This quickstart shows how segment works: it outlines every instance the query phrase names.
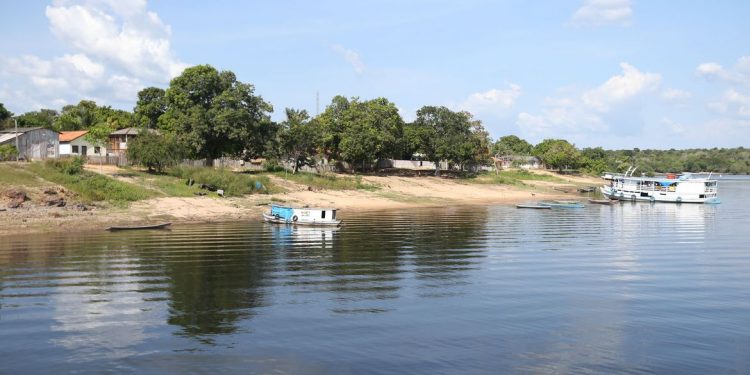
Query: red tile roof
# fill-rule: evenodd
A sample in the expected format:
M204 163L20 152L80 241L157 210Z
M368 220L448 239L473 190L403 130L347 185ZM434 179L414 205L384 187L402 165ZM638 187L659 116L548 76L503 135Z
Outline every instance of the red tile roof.
M80 131L66 131L60 132L59 141L62 142L69 142L74 140L84 135L88 132L87 130L84 130Z

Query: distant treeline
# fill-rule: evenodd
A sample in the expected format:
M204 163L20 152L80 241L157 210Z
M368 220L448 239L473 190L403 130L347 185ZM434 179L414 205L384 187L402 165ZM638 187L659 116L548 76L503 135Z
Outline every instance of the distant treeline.
M467 112L453 111L443 106L425 106L418 110L414 122L407 123L401 117L395 104L384 98L365 100L336 96L320 115L312 117L304 110L285 108L286 120L279 122L271 121L272 105L255 93L254 86L238 81L232 71L219 71L207 64L187 68L180 76L174 78L167 89L149 87L140 91L133 112L97 105L94 101L82 100L78 104L64 106L61 110L43 109L14 116L20 127L40 126L58 131L90 129L99 134L134 126L158 131L136 139L131 157L159 170L180 158L214 159L225 156L248 159L261 157L271 161L285 161L293 165L295 171L303 165L314 165L323 158L330 162L342 161L359 170L370 170L380 158L407 159L418 158L435 162L446 161L455 168L465 170L481 165L492 165L494 156L537 156L548 168L581 170L591 173L626 170L629 166L638 166L643 173L697 171L743 174L750 174L750 152L744 148L726 149L652 150L605 150L601 148L577 148L566 140L546 139L535 146L512 134L493 141L480 121ZM0 102L0 127L12 127L11 114Z

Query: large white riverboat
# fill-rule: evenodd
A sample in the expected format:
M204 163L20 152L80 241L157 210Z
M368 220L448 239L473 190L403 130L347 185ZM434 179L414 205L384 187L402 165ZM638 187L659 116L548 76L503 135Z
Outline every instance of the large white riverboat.
M638 201L684 203L720 203L718 196L718 186L717 181L708 177L697 177L687 173L680 175L668 174L662 177L633 177L630 169L625 174L612 174L608 173L603 176L610 183L599 188L603 195L611 199Z

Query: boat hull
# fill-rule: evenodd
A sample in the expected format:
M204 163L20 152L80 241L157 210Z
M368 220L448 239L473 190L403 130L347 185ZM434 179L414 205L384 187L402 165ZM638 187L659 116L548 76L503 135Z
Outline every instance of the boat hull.
M342 221L340 220L317 220L313 219L311 220L303 218L299 218L296 221L292 220L287 220L281 217L279 217L265 213L264 212L263 216L264 222L275 224L300 225L309 226L339 226Z
M612 188L608 186L602 186L600 189L601 193L608 199L626 201L658 202L675 203L695 203L699 204L710 203L716 203L720 202L717 197L705 197L701 198L699 194L682 194L675 192L649 192L625 191Z

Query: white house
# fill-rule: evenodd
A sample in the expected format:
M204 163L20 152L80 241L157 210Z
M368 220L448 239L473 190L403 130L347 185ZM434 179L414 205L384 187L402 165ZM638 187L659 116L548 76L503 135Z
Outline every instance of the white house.
M89 131L84 130L80 131L66 131L60 132L60 139L59 154L62 156L70 155L81 156L101 156L106 155L106 147L102 146L96 146L87 141L84 136Z

